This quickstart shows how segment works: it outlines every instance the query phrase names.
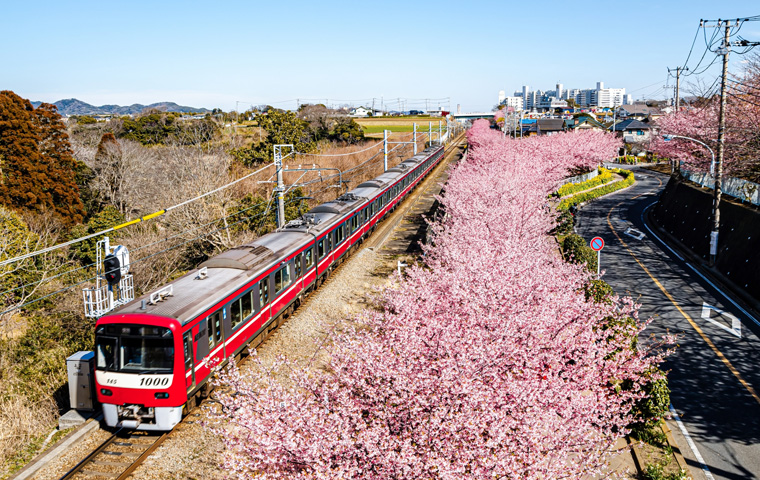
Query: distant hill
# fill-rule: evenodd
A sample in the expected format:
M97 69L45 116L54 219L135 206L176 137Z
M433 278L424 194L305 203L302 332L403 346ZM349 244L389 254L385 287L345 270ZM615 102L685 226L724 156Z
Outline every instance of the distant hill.
M163 102L147 105L135 104L128 106L111 105L95 106L76 99L66 99L54 102L60 114L65 116L80 115L93 115L106 114L127 115L140 113L146 109L155 109L170 112L190 113L188 112L207 113L211 112L208 109L182 106L172 102ZM39 106L42 102L32 102L35 108Z

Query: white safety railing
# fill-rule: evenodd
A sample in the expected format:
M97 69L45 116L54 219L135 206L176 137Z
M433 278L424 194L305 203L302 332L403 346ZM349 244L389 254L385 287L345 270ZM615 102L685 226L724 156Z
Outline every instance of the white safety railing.
M83 289L83 296L85 312L85 316L91 318L101 317L119 306L126 304L134 299L133 275L126 275L121 278L119 283L113 286L112 291L109 291L109 286L104 282L99 282L97 287Z
M734 197L742 201L756 205L760 205L760 186L759 184L740 179L731 177L723 177L721 184L721 192ZM684 169L682 164L681 171L683 177L706 188L713 190L715 186L715 177L707 172L694 172Z
M570 183L581 183L591 179L595 177L599 174L599 169L594 170L594 171L584 174L572 177L566 178L560 181L560 186Z

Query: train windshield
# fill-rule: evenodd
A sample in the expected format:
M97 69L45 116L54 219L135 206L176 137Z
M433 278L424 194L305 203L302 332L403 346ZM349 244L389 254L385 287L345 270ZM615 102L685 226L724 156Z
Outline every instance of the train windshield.
M127 373L148 373L171 372L174 360L174 348L172 332L168 328L136 325L105 325L99 327L96 332L96 367L100 370L116 371Z

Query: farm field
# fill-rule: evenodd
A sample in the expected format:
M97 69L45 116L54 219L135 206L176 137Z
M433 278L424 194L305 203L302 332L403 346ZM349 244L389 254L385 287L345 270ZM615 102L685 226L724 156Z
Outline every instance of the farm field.
M428 131L431 121L433 130L437 132L439 122L443 122L443 128L445 128L445 120L441 117L420 116L416 117L381 117L353 118L363 129L366 136L381 138L384 130L389 130L393 132L413 132L415 123L417 123L417 132Z

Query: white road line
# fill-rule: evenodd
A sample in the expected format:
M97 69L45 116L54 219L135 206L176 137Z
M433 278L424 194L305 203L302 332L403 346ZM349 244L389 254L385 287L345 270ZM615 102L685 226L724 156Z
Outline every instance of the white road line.
M760 322L756 319L749 313L743 308L739 305L730 297L721 290L712 282L694 267L691 264L687 263L686 264L690 268L696 273L705 281L709 284L725 298L757 325L760 326Z
M642 212L641 217L642 222L649 233L657 239L661 245L665 247L688 266L693 271L698 275L714 289L739 310L748 318L753 321L756 325L760 326L760 322L731 298L730 296L725 293L706 277L697 269L689 263L687 262L650 229L648 225L644 220L644 216L647 210L657 203L659 202L656 201L645 207Z
M668 407L673 418L676 422L682 434L686 440L697 461L699 462L707 480L715 480L695 444L674 408L672 404Z
M712 323L720 328L741 339L741 321L736 317L730 313L703 302L701 318L702 318ZM730 328L719 322L710 318L710 311L712 310L716 311L719 315L723 315L731 319L732 325Z

